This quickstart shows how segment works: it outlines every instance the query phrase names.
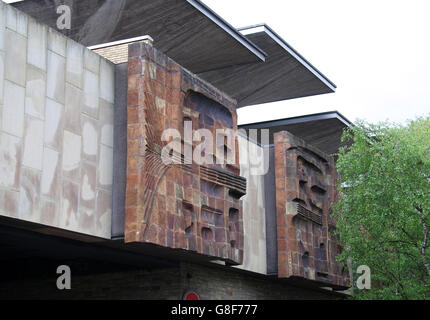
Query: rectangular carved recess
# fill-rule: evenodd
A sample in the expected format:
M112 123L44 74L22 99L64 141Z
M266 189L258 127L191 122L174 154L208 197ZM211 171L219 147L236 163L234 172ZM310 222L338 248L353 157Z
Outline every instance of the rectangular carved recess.
M336 173L334 159L287 132L280 132L275 134L275 159L278 253L278 277L283 278L301 278L314 281L318 285L331 286L337 288L346 288L349 284L348 272L335 261L341 249L336 239L329 231L335 225L329 215L331 203L336 199Z
M174 129L184 135L184 122L192 122L192 130L203 129L209 130L216 138L216 130L221 129L237 130L236 102L215 88L184 69L165 55L145 43L136 43L129 46L127 110L128 114L128 131L126 212L125 239L127 243L135 242L148 243L175 249L187 250L204 255L206 258L223 260L230 264L241 264L243 260L243 236L242 203L240 199L246 192L246 179L239 176L240 171L237 138L222 150L233 151L234 163L215 161L206 165L186 164L182 162L185 158L184 137L181 137L182 154L172 154L180 163L167 165L162 162L161 151L168 143L161 140L164 129ZM216 160L217 150L214 142L214 150L208 150L208 154ZM200 142L193 142L193 151Z

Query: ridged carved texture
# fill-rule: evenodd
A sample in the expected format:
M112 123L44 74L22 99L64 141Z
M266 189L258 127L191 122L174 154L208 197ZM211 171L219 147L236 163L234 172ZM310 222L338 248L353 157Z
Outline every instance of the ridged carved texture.
M242 205L240 198L246 193L246 179L239 176L240 171L238 163L238 142L236 137L230 138L223 137L222 145L214 144L214 149L204 152L215 160L213 164L199 165L194 161L190 164L184 164L185 148L178 154L169 152L168 156L175 158L172 164L163 163L163 149L173 141L161 141L165 129L175 129L179 133L184 134L185 122L191 123L193 131L200 129L205 129L217 137L216 130L221 129L237 130L236 102L181 67L166 56L147 44L136 43L129 46L127 111L128 115L127 150L127 179L125 241L148 243L175 249L188 250L202 255L209 259L221 259L233 264L241 264L243 259L243 238ZM225 151L232 156L233 163L217 162L218 153ZM194 151L201 142L191 142L182 137L182 141L175 140L176 143L191 144Z
M335 226L330 216L330 206L336 197L336 173L334 159L287 132L280 132L275 135L275 156L278 248L278 276L282 278L300 278L313 281L318 285L347 288L349 280L347 271L336 262L336 257L341 249L334 235L330 232Z

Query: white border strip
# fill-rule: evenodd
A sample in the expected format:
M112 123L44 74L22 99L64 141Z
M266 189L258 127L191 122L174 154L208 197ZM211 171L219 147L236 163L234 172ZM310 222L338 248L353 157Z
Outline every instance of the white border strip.
M101 44L88 47L88 49L93 50L103 48L120 45L123 44L135 42L144 40L148 40L152 42L155 41L148 35L144 35L146 36L142 36L118 41L106 43Z

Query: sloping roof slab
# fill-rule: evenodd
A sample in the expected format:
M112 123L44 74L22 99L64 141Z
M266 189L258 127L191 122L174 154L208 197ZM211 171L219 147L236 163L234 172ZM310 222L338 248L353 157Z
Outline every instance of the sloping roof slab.
M284 100L335 92L336 86L289 45L269 27L263 24L239 29L247 38L268 54L265 63L254 63L231 66L223 69L214 70L200 74L200 76L236 99L241 107Z
M344 129L349 127L352 125L350 121L337 111L332 111L323 113L307 115L291 118L270 121L250 124L245 124L238 127L245 130L254 129L270 129L270 144L273 145L274 134L283 131L287 131L296 136L304 140L325 153L330 155L338 152L339 148L345 145L341 140Z
M154 46L193 73L198 75L238 101L238 107L253 105L334 92L337 87L265 24L239 29L234 28L199 0L70 0L66 2L72 9L72 29L60 31L65 35L86 46L90 46L147 35L154 39ZM13 5L38 20L56 29L57 21L60 15L55 11L62 0L26 0Z
M150 35L154 40L154 46L180 64L194 73L199 73L232 65L255 62L264 62L265 56L264 52L200 1L196 0L72 0L68 1L48 0L27 0L12 4L17 8L87 47L103 43L127 39L144 35ZM70 6L72 13L71 30L58 30L57 25L57 20L60 16L57 12L57 7L64 3Z

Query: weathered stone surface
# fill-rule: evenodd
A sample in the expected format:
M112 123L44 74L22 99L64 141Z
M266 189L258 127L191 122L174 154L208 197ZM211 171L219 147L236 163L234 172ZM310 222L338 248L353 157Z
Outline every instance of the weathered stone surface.
M70 84L66 83L65 109L64 128L67 130L77 134L81 134L81 108L83 104L83 91L80 89Z
M242 198L243 206L244 251L244 258L243 263L239 268L249 271L266 274L267 270L266 247L266 232L265 209L265 200L264 175L257 175L253 174L253 163L259 156L263 152L261 147L248 141L247 138L239 137L239 150L241 175L247 179L247 194Z
M27 49L27 43L26 38L19 34L13 31L6 29L6 45L7 49L5 55L5 79L9 80L21 86L25 86L26 75Z
M22 164L27 167L39 170L42 170L43 151L44 133L44 123L42 120L34 118L27 116L25 121L24 138L24 148L23 155Z
M15 189L15 190L19 188L19 175L21 164L20 166L22 154L21 139L18 138L5 133L0 133L0 187L11 189Z
M113 148L113 143L114 137L113 139L114 129L114 105L108 102L103 99L100 99L100 119L99 123L100 135L100 142L105 145Z
M25 110L26 114L30 115L43 120L45 117L45 105L46 97L45 99L46 89L46 74L41 70L30 65L28 65L27 70L26 90L25 101ZM43 56L46 57L46 55Z
M66 56L66 43L67 41L65 37L55 30L50 28L48 30L48 49L53 52L64 57Z
M80 136L65 130L64 133L63 145L62 160L63 176L68 178L79 183L80 181L80 172L81 152L80 152L82 145L82 137Z
M99 146L99 122L92 118L85 115L81 115L82 139L83 142L82 147L82 151L83 157L87 160L95 163L97 162L97 158Z
M28 63L42 70L46 70L46 54L48 37L47 30L46 26L38 23L34 20L30 19L29 23L28 46L27 59Z
M78 211L79 195L79 185L66 180L63 181L62 196L62 206L61 213L59 221L59 226L62 228L75 231L79 231L79 215Z
M49 201L42 199L41 202L41 212L40 223L51 226L57 226L58 224L59 212L59 207L58 203Z
M84 70L84 101L83 112L94 118L98 119L99 105L99 77L98 75L87 70Z
M18 218L19 198L19 192L4 190L0 189L0 213L3 215L11 217Z
M24 87L19 86L9 81L5 80L4 85L4 102L2 120L2 127L3 131L19 137L23 137L24 127L24 120L25 98L25 91Z
M41 179L39 170L35 170L24 167L22 167L21 172L20 187L19 214L19 218L27 221L38 222L40 221L40 180Z
M4 53L0 51L0 104L3 104L3 100L4 92L3 88L4 86L4 62L5 56L4 58ZM1 30L0 32L0 38L1 36ZM1 38L0 40L1 42Z
M96 166L85 162L81 166L81 184L80 182L81 187L80 206L89 209L95 209L96 193L96 178L97 170Z
M59 201L61 196L61 168L60 153L56 151L49 148L44 148L43 159L43 165L41 187L42 196L43 195L49 198L54 201Z
M299 277L337 287L348 287L348 271L344 269L336 262L335 257L339 252L339 247L335 238L329 231L330 216L330 207L336 196L336 173L334 159L287 132L280 132L275 134L275 163L276 185L278 253L278 276L282 278Z
M18 10L17 11L17 26L16 31L20 34L26 37L27 37L28 18L27 15L22 12Z
M187 71L158 51L147 44L137 43L129 46L128 81L128 132L127 137L128 149L125 237L125 242L144 242L172 248L188 250L210 257L227 261L233 264L241 264L243 260L243 229L241 197L246 193L246 182L239 174L237 140L234 141L234 163L227 165L225 161L212 164L206 163L187 165L182 163L164 164L161 158L161 149L167 145L161 139L164 129L174 129L184 133L184 120L192 121L192 129L205 129L215 137L217 129L237 129L236 105L234 101ZM216 150L206 150L212 162ZM198 150L199 142L191 146L193 150ZM181 160L185 153L175 155ZM229 147L223 144L222 149Z
M113 173L113 149L104 145L100 145L100 152L98 168L99 168L98 181L98 186L99 188L111 190L112 186L113 176L112 171Z
M10 6L6 6L6 27L10 29L10 30L17 31L17 18L18 10Z
M66 81L71 84L79 88L82 88L83 78L83 70L84 58L83 60L84 47L81 45L70 39L68 39L67 42L66 57L67 55L66 70Z
M48 146L58 151L61 151L63 146L63 135L64 111L64 105L60 104L55 101L50 99L46 99L45 116L45 131L44 138L46 146Z
M49 50L48 49L47 63L48 61L47 72L47 96L53 100L59 103L65 103L65 69L66 63L65 58Z
M0 51L6 50L5 49L5 38L6 20L6 12L7 10L3 3L0 2Z
M104 84L99 83L101 57L81 45L70 40L54 30L40 24L0 1L0 215L6 216L106 238L110 238L112 209L113 145L113 102L114 90L113 84L114 70L110 63L103 63ZM84 94L84 68L87 74L86 89Z
M102 59L100 63L100 97L108 102L113 103L114 103L114 65L106 59Z
M97 193L96 207L97 206L95 221L95 231L97 236L106 238L110 237L111 233L111 227L112 221L111 217L112 213L112 193L99 190Z

